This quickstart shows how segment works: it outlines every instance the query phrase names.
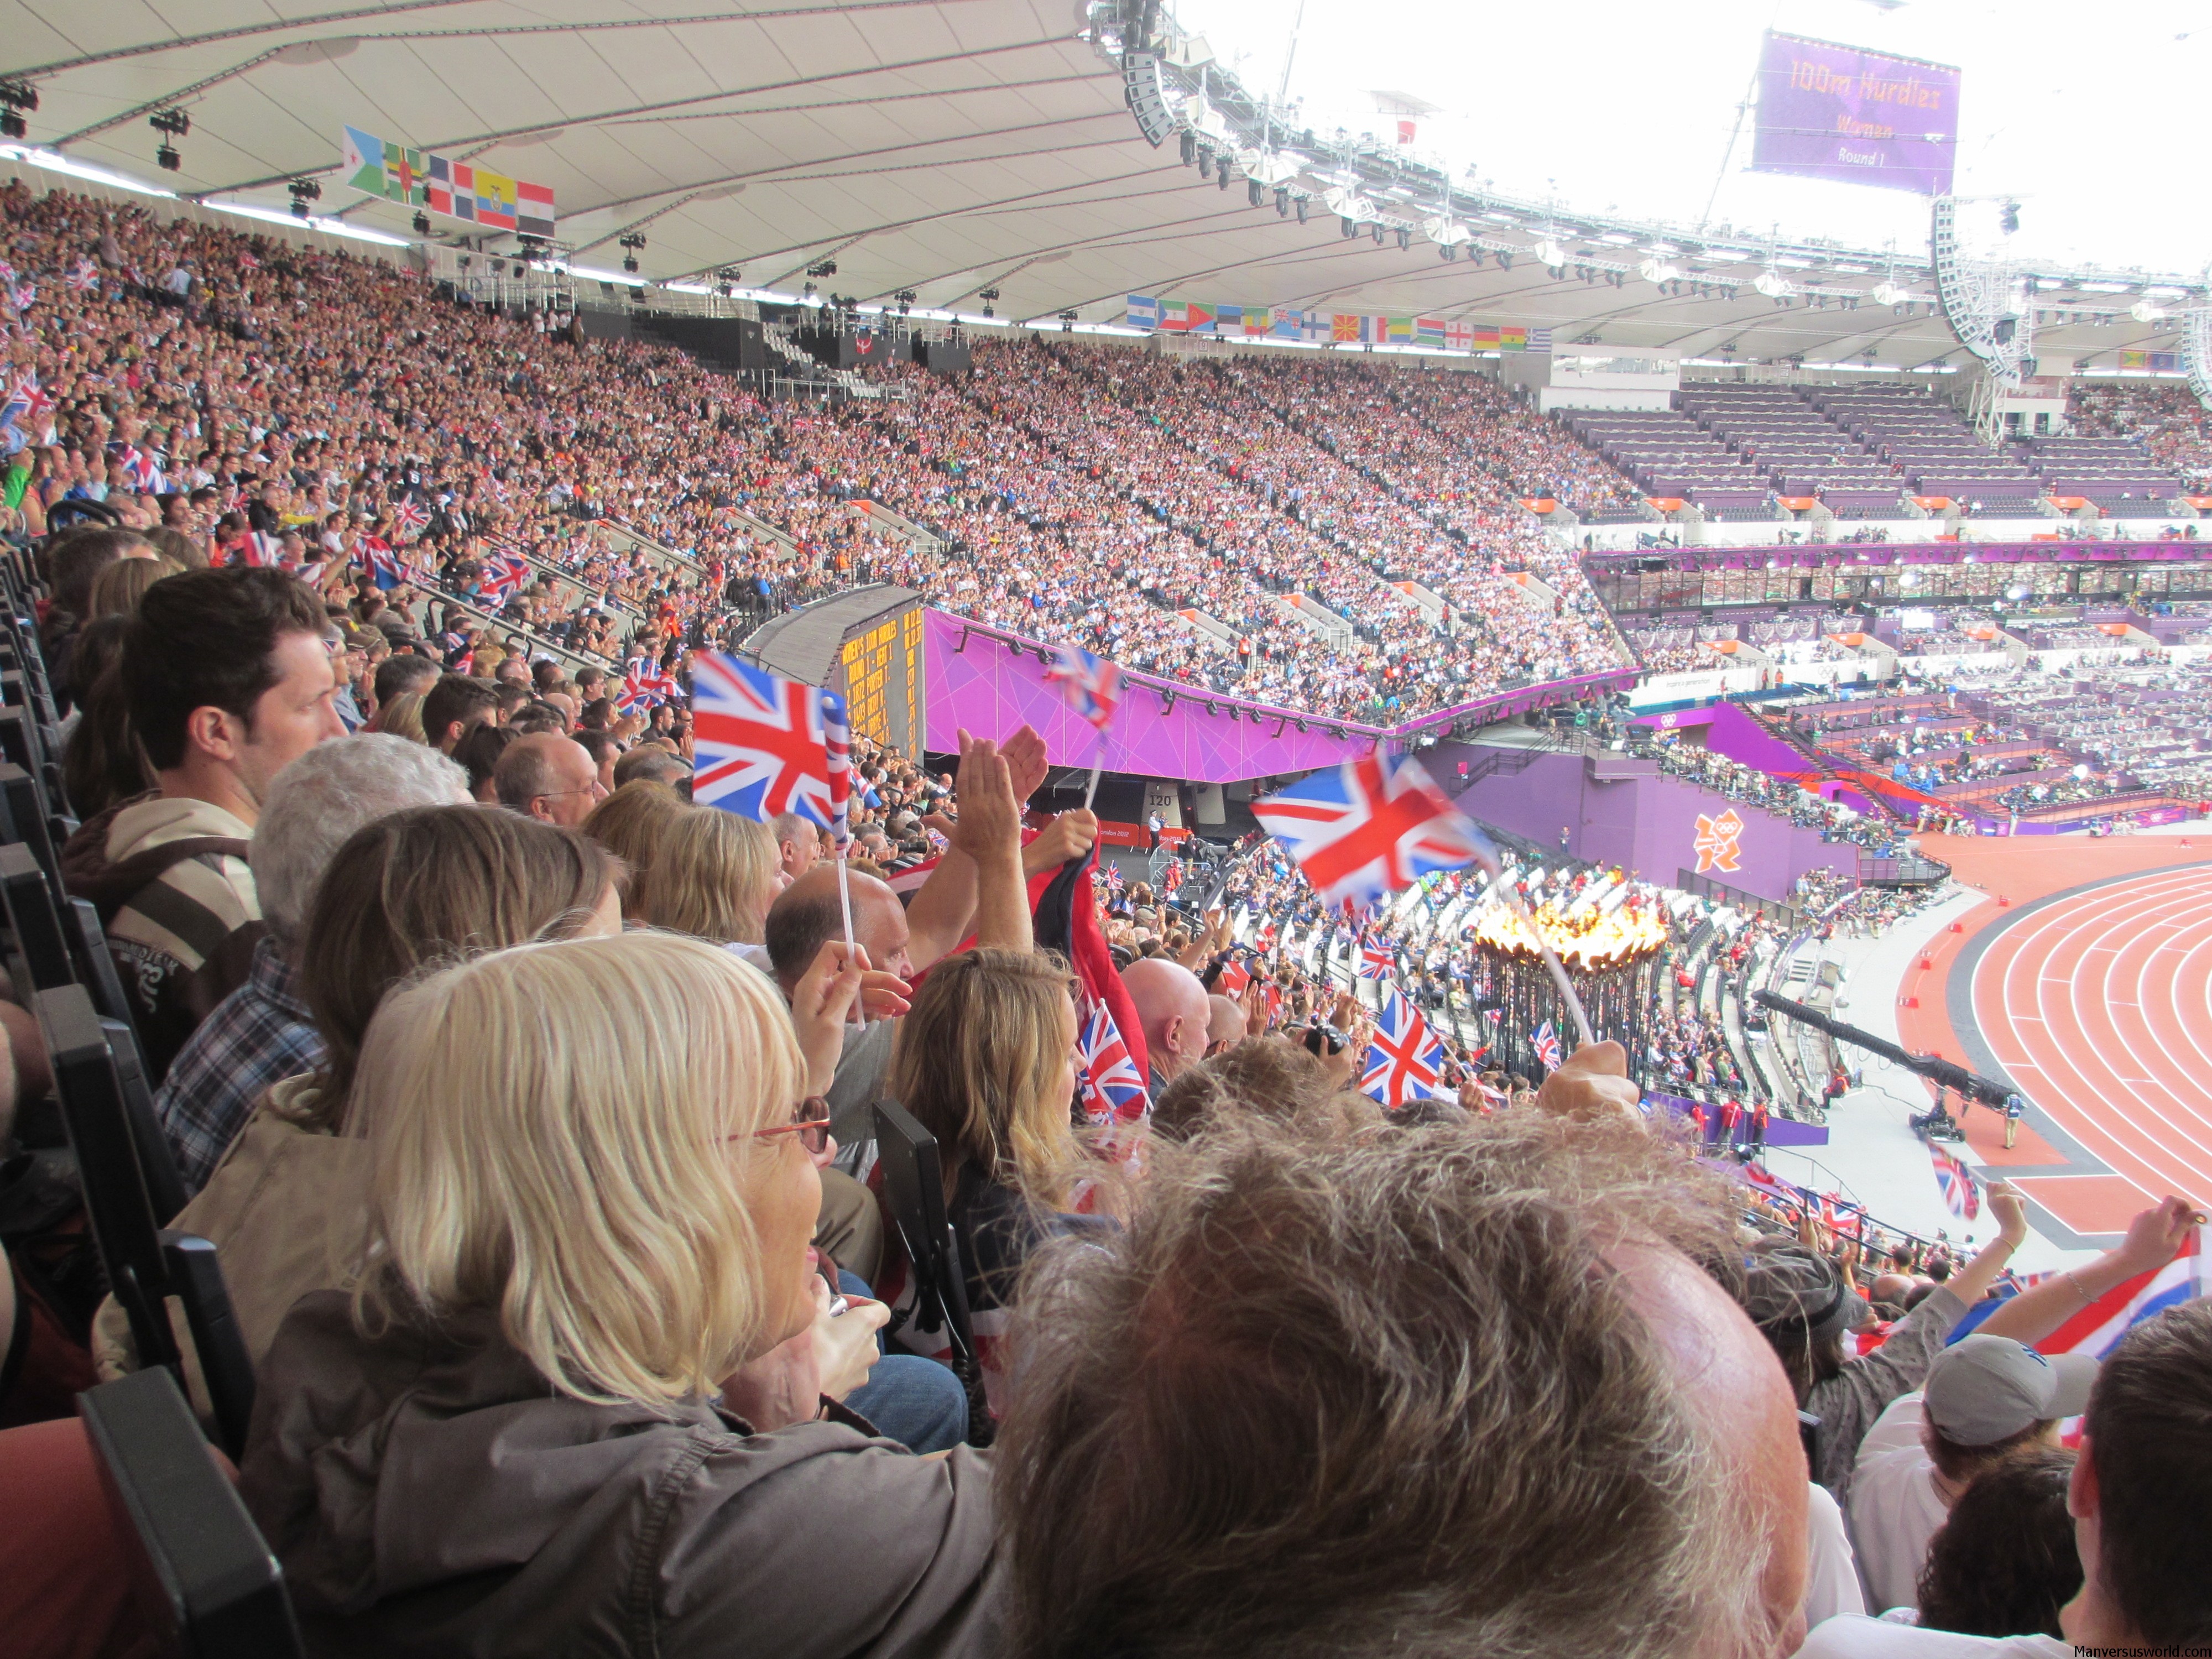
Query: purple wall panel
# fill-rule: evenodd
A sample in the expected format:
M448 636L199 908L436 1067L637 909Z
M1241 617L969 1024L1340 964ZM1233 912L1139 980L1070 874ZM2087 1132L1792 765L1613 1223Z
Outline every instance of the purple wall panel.
M1736 872L1711 871L1713 879L1762 897L1789 902L1796 876L1820 867L1856 868L1856 852L1756 806L1733 801L1620 755L1592 763L1576 755L1543 753L1519 774L1496 774L1479 781L1460 798L1468 813L1550 848L1559 847L1563 827L1569 831L1573 855L1600 863L1618 865L1644 878L1671 885L1683 869L1695 870L1698 817L1718 817L1733 807L1743 824ZM1495 751L1446 743L1422 757L1447 791L1456 790L1460 762L1475 765ZM1593 776L1601 764L1612 781Z
M1695 711L1705 726L1705 745L1715 753L1776 776L1811 769L1806 758L1781 739L1772 735L1734 702L1722 702ZM1689 722L1667 714L1640 723L1664 729L1680 729Z
M1121 710L1109 730L1104 760L1109 769L1195 781L1225 782L1330 766L1369 751L1382 734L1375 727L1330 726L1346 736L1328 736L1316 723L1304 734L1284 720L1305 717L1285 710L1260 722L1206 714L1206 696L1179 696L1173 709L1163 714L1161 699L1147 687L1126 678ZM963 726L980 736L1001 738L1025 722L1037 729L1054 764L1090 765L1100 754L1095 730L1068 708L1032 650L1012 655L1000 641L973 631L959 617L928 611L925 629L925 681L929 748L942 751L957 749L957 731Z

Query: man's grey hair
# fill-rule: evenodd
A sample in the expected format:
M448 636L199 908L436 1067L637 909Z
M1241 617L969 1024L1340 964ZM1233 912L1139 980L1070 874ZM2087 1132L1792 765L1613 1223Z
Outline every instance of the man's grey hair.
M787 843L795 843L811 846L817 844L818 837L816 827L808 820L793 811L786 811L775 814L770 822L770 827L779 848Z
M1184 1147L1153 1142L1143 1205L1127 1230L1062 1241L1034 1258L1017 1315L1021 1368L1000 1443L996 1487L1012 1569L1012 1650L1037 1659L1115 1655L1168 1659L1264 1652L1290 1659L1462 1655L1492 1659L1664 1659L1771 1650L1760 1585L1768 1551L1729 1456L1610 1255L1625 1245L1668 1245L1725 1274L1729 1215L1706 1173L1632 1124L1582 1125L1523 1112L1421 1129L1304 1127L1239 1115Z
M284 768L275 779L257 823L249 854L263 918L279 943L289 947L298 944L319 880L340 847L355 831L392 812L416 807L465 803L471 799L465 770L433 748L391 734L362 733L323 742Z

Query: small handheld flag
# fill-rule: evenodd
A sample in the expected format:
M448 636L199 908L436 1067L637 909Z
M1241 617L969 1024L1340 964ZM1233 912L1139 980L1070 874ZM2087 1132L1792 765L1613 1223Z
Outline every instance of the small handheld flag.
M1376 752L1322 772L1251 805L1261 825L1285 845L1305 877L1330 907L1369 908L1432 871L1458 868L1485 857L1494 866L1497 855L1487 838L1453 805L1416 761Z
M787 811L824 830L834 828L836 811L822 690L740 661L725 653L702 651L692 659L694 736L698 769L694 779L694 799L764 823Z
M519 592L531 574L531 568L526 559L515 555L501 555L487 560L483 565L481 586L483 595L495 608Z
M1547 1019L1532 1034L1532 1042L1536 1056L1548 1072L1557 1072L1563 1062L1561 1045L1551 1020Z
M1419 1012L1394 986L1385 994L1361 1082L1362 1091L1388 1108L1400 1108L1413 1100L1433 1098L1441 1094L1440 1078L1444 1059L1443 1047Z
M1073 709L1102 732L1119 708L1121 670L1118 665L1080 647L1064 646L1057 648L1054 662L1045 676L1048 683L1056 684Z
M1146 1085L1107 1006L1101 1000L1092 1005L1082 1024L1079 1040L1079 1088L1085 1117L1095 1125L1140 1119L1150 1109Z
M1358 979L1380 981L1389 977L1395 967L1394 951L1386 946L1363 944L1359 948L1356 974Z
M1974 1177L1960 1159L1930 1143L1929 1149L1934 1174L1948 1212L1954 1217L1972 1221L1979 1215L1980 1201Z

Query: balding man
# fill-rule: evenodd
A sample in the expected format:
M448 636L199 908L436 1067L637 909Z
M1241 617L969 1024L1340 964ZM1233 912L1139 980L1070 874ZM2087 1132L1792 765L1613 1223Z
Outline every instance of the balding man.
M1217 993L1208 996L1209 1012L1207 1053L1209 1056L1222 1052L1243 1040L1247 1033L1247 1016L1232 999Z
M598 768L588 750L572 738L550 732L529 733L507 744L493 769L492 782L497 800L504 806L558 827L574 828L606 794Z
M781 871L787 882L795 882L808 872L820 855L819 832L813 823L793 811L777 814L769 826L778 843Z
M1138 959L1122 972L1121 979L1137 1010L1151 1061L1150 1091L1155 1098L1186 1066L1204 1058L1210 1044L1212 1012L1206 991L1194 974L1162 956Z

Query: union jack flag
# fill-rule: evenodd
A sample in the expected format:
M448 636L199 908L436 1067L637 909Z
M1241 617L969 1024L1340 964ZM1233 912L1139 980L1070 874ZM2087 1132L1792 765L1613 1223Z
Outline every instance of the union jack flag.
M1356 973L1358 979L1380 981L1389 978L1395 966L1395 951L1384 945L1363 944L1359 948Z
M830 829L834 844L842 852L848 847L851 838L850 811L852 771L850 755L850 732L846 705L839 696L824 690L819 696L830 790Z
M1433 1098L1441 1094L1440 1075L1444 1058L1442 1043L1431 1031L1424 1016L1393 986L1385 995L1361 1084L1362 1091L1389 1109L1401 1107L1410 1100Z
M1138 1121L1150 1109L1146 1085L1105 1003L1094 1002L1084 1021L1079 1038L1080 1065L1079 1088L1084 1115L1093 1124Z
M680 696L680 687L675 678L652 659L640 656L630 659L626 666L624 679L617 697L617 710L622 714L641 713L653 706Z
M702 651L693 659L694 738L698 767L694 781L693 799L765 823L787 810L823 829L834 828L836 806L824 720L823 691L750 665L723 653Z
M1055 660L1045 677L1048 683L1056 684L1073 711L1103 732L1118 708L1121 671L1117 665L1078 647L1058 647Z
M2049 1335L2029 1345L2045 1355L2086 1353L2102 1359L2134 1326L2184 1302L2212 1294L2212 1260L2207 1260L2201 1226L2191 1228L2174 1256L2164 1265L2131 1277L2093 1300L2060 1323ZM1954 1344L1971 1334L2005 1298L1977 1304L1947 1341ZM2039 1276L2021 1274L2021 1289Z
M1562 1054L1560 1042L1551 1020L1547 1019L1531 1035L1535 1055L1548 1072L1556 1072L1562 1065Z
M428 511L418 501L410 497L401 501L392 510L396 528L408 539L420 535L428 526L430 519Z
M388 591L402 584L408 578L404 566L386 544L377 537L365 537L359 544L360 550L354 562L369 573L379 590Z
M1253 977L1248 961L1237 958L1224 963L1216 979L1213 989L1218 994L1231 998L1239 997L1249 985Z
M282 538L258 532L250 532L241 549L239 562L252 568L281 568Z
M118 456L125 477L134 491L143 495L161 494L166 488L166 482L159 458L154 452L131 445L125 445Z
M99 283L98 269L90 259L81 258L70 270L65 279L69 287L75 291L82 292L96 289Z
M1974 1177L1960 1159L1930 1143L1929 1149L1934 1175L1947 1208L1953 1217L1970 1220L1977 1218L1980 1209L1979 1196Z
M1375 751L1252 804L1261 826L1285 843L1310 884L1328 905L1364 908L1432 871L1459 868L1479 859L1494 867L1496 853L1488 839L1450 803L1417 762Z
M1125 879L1118 865L1109 865L1103 878L1103 884L1109 895L1118 897L1124 889Z
M531 575L531 568L526 559L515 555L495 556L484 562L480 588L484 597L495 605L503 603L521 587Z

